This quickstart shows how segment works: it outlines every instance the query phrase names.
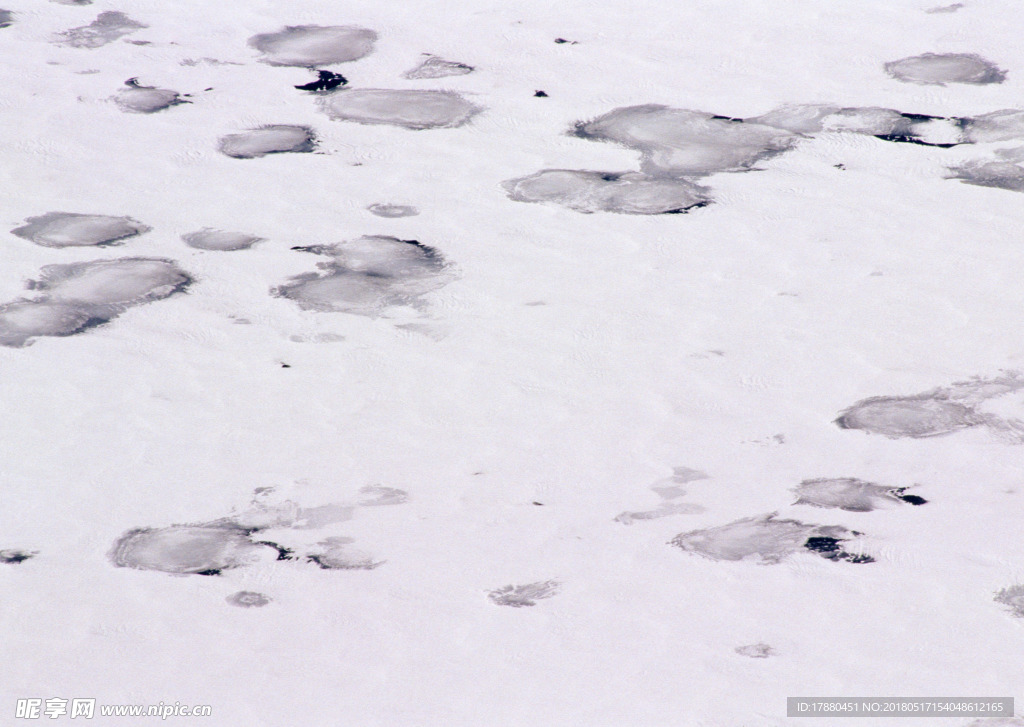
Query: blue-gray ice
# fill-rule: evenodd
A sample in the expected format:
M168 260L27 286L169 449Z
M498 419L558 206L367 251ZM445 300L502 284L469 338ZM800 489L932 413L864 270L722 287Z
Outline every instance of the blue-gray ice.
M117 259L44 266L39 280L29 282L28 288L38 294L30 299L21 299L0 305L0 346L21 347L31 344L37 336L68 336L110 321L129 308L162 299L184 290L193 279L173 261L159 258L121 258Z
M61 248L66 247L118 245L127 239L150 231L151 228L129 217L122 217L60 212L49 212L42 215L26 218L26 224L11 231L12 234L45 247Z
M252 159L278 153L310 153L316 150L316 136L310 127L295 125L268 125L240 133L223 136L219 143L219 150L227 156L240 159Z
M369 29L351 26L332 26L303 25L286 27L279 31L255 35L248 40L249 45L262 53L261 61L276 66L290 66L314 68L357 60L372 52L378 34Z
M412 206L384 203L376 203L367 207L368 211L377 216L387 218L397 218L415 216L419 214L418 208Z
M343 89L317 99L321 110L334 120L351 121L366 124L380 124L393 125L415 130L454 128L465 124L483 109L454 91L377 89Z
M244 233L224 231L210 228L205 228L198 231L182 235L182 240L190 247L203 250L216 251L235 251L247 249L265 239Z
M654 178L637 172L615 173L580 170L548 169L532 175L504 182L503 186L511 200L524 202L555 203L581 213L610 212L647 215L679 213L708 204L710 198L707 189L687 180L674 178Z
M58 34L56 42L60 44L78 48L93 49L101 47L122 37L148 27L146 24L136 21L119 11L106 11L100 13L93 22L86 26L76 27Z
M436 56L430 56L415 68L404 73L403 77L410 80L434 79L438 78L469 74L475 69L471 66L457 62L449 61Z
M905 58L883 64L886 72L895 79L905 82L928 85L944 85L948 83L956 83L980 85L1002 83L1006 77L1006 73L991 62L976 54L952 53L939 54L927 53Z
M272 290L274 295L292 300L306 310L347 312L365 315L377 315L390 306L419 305L425 295L442 287L454 278L453 271L437 251L414 240L410 241L381 236L367 236L335 245L304 248L309 252L327 256L330 260L318 264L319 273L309 273L293 277L289 282Z

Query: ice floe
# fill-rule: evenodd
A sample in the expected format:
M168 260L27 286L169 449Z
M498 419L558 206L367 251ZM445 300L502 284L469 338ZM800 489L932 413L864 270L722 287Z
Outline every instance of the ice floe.
M225 600L231 605L244 608L256 608L265 606L272 602L270 598L263 594L251 591L239 591L228 596Z
M894 488L867 482L854 478L823 478L804 481L792 491L798 496L796 505L805 504L825 508L835 508L855 512L866 512L890 505L902 503L921 505L928 502L919 496L905 494L907 488Z
M504 182L503 186L511 199L524 202L549 202L558 204L582 213L613 212L632 214L656 214L679 213L708 204L709 199L706 188L682 179L660 179L633 172L616 173L580 170L548 169L532 175Z
M135 77L125 82L126 87L118 92L113 99L115 103L121 110L132 113L154 113L177 105L191 103L174 90L140 85Z
M182 235L182 240L189 246L197 249L213 251L235 251L247 249L264 240L263 238L243 233L226 231L209 228L205 228L198 231Z
M558 594L561 584L554 580L519 585L510 585L488 592L488 598L497 605L515 607L530 607L536 605L536 601L553 597Z
M1015 585L999 591L995 596L994 600L999 603L1008 607L1012 615L1020 618L1024 618L1024 585Z
M254 542L251 538L251 532L240 527L224 526L198 526L180 525L161 528L139 528L130 530L117 539L108 556L116 566L178 574L217 575L224 571L248 565L271 553L273 549L269 544Z
M419 211L415 206L381 203L377 203L367 207L368 211L377 216L387 218L398 218L419 215Z
M438 78L463 75L473 72L473 67L462 63L450 61L436 56L430 56L422 62L419 66L404 73L402 77L411 80L434 79Z

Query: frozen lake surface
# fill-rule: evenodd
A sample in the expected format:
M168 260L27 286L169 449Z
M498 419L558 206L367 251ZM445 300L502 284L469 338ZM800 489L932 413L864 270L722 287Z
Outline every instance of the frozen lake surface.
M388 3L4 0L0 22L4 266L0 275L0 628L0 713L19 714L33 700L93 698L101 705L211 705L210 725L303 726L786 727L790 695L1017 697L1017 714L949 716L948 727L1024 727L1024 286L1024 49L1010 0L678 3ZM822 714L797 720L807 727L855 723ZM889 727L893 720L870 716L857 725Z

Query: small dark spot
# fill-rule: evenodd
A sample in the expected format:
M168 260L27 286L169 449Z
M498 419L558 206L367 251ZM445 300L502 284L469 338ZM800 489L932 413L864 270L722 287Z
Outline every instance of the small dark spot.
M836 538L817 536L808 538L804 547L814 552L825 553L833 553L840 551L839 542Z
M291 368L291 365L285 363L281 363L281 368Z
M197 575L208 576L219 576L223 572L219 569L210 569L196 572Z
M315 92L329 91L349 83L343 75L323 70L317 71L319 77L318 80L305 84L295 86L296 89L301 90Z
M534 501L531 503L536 506L543 506L544 504L540 502Z
M204 91L211 91L215 89L212 87L207 87L209 88L205 88Z
M9 564L18 564L34 557L35 553L31 553L19 550L5 549L0 551L0 563Z
M723 120L732 122L737 123L743 123L744 120L740 118L724 116L722 115L713 115L712 118L718 120Z
M537 97L548 97L548 95L545 91L541 90L536 90L534 96Z
M839 163L832 166L837 169L842 170L846 170L845 164Z
M621 178L621 174L611 173L601 174L601 179L604 181L613 182L617 181Z
M913 123L919 123L931 121L946 120L946 118L942 117L923 114L901 112L900 115Z
M874 135L877 139L898 143L908 143L932 147L945 148L951 148L959 145L956 143L935 143L927 142L913 136L905 134L893 133L895 134Z
M276 560L280 561L287 560L292 560L293 551L290 549L282 546L270 541L252 541L258 545L265 545L273 548L279 552Z
M574 43L573 41L570 41L566 39L559 37L560 38L556 38L554 42L557 44Z
M893 495L904 502L917 506L925 504L929 501L919 496L913 495L908 495L904 494L905 488L898 488L893 491Z

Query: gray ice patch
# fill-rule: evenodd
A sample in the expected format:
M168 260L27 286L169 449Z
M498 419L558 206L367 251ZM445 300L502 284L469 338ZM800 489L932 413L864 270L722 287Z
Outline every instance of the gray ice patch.
M198 231L182 235L182 240L190 247L203 250L214 251L235 251L247 249L259 242L264 241L264 238L237 232L230 232L209 228L205 228Z
M1020 618L1024 618L1024 585L1015 585L1000 591L995 595L994 600L999 603L1008 607L1012 615Z
M656 509L647 511L634 511L624 512L615 517L615 521L623 524L630 525L637 521L652 520L679 514L699 514L705 512L705 508L700 505L689 503L673 503L669 504L665 504Z
M968 140L975 143L986 143L1008 141L1019 141L1024 139L1024 110L1010 109L1004 109L974 117L965 120L965 134Z
M995 155L996 159L987 161L981 160L972 161L952 169L954 178L971 185L999 188L1017 192L1024 192L1024 146L1012 149L996 150Z
M415 68L404 73L403 77L410 80L432 79L469 74L475 69L471 66L461 63L446 60L436 56L430 56Z
M21 347L30 344L34 338L42 336L68 336L110 321L131 307L162 299L184 290L193 280L171 260L153 258L123 258L70 264L44 266L40 280L30 282L28 288L41 294L34 299L13 301L0 306L0 346Z
M1006 77L1006 73L991 62L976 54L949 53L945 54L927 53L905 58L883 64L886 72L896 80L912 83L930 85L944 85L948 83L955 83L981 85L1002 83Z
M953 13L964 7L964 3L955 3L948 5L934 7L925 11L927 14L942 14Z
M8 27L13 24L14 20L14 14L12 11L0 9L0 28L4 28Z
M263 54L261 61L274 66L292 66L313 68L357 60L371 53L378 35L370 29L351 26L329 26L304 25L300 26L288 26L277 32L254 35L247 44Z
M125 112L146 114L153 113L178 105L191 103L180 96L177 91L149 86L140 86L135 78L125 81L126 88L119 91L113 98L116 105Z
M408 502L409 497L406 491L396 488L388 487L381 485L362 487L359 492L366 498L359 501L357 505L364 506L388 506L402 504Z
M581 138L617 143L640 152L642 156L641 170L653 175L684 176L702 176L720 172L749 170L757 163L789 150L798 137L784 129L717 116L705 112L677 109L659 105L650 104L619 108L590 121L577 123L573 134Z
M508 585L488 593L488 598L497 605L515 607L529 607L537 605L535 601L553 597L559 592L561 585L557 580L546 581L520 585Z
M316 149L316 140L314 132L310 127L295 125L267 125L241 133L227 135L221 138L218 149L227 156L240 159L251 159L277 153L310 153Z
M265 606L272 602L270 598L263 594L251 591L239 591L225 598L228 604L238 607L247 608L256 608Z
M554 203L582 213L607 212L631 214L674 214L707 205L710 199L705 188L685 180L654 178L637 172L613 173L592 171L547 169L529 176L507 181L502 184L510 199L523 202Z
M52 2L59 4L73 6L81 6L93 4L93 0L49 0Z
M318 102L322 110L333 120L350 121L366 124L382 124L400 126L408 129L417 130L460 127L483 110L454 91L376 89L344 89L319 98Z
M148 27L147 25L132 19L122 12L116 11L106 11L99 14L95 20L88 25L70 29L59 34L56 43L78 48L95 49L112 42L124 36Z
M367 207L368 211L377 216L385 218L397 218L415 216L419 214L418 208L412 206L404 205L381 203L377 203Z
M857 403L840 414L835 422L841 429L857 429L870 433L881 434L890 438L921 438L945 435L964 429L985 424L986 420L969 406L940 396L918 395L905 397L884 396L868 398Z
M12 234L45 247L61 248L65 247L98 246L118 244L129 238L148 232L151 228L129 217L121 217L59 212L49 212L39 216L27 218L24 226L11 230Z
M824 478L804 481L792 491L799 497L794 505L805 504L825 508L835 508L855 512L868 512L882 507L901 503L924 504L923 498L904 494L907 488L892 488L867 482L854 478Z
M823 526L807 524L791 519L776 519L776 513L741 519L727 525L682 533L669 543L683 550L717 561L755 561L761 564L776 564L796 553L813 552L830 560L863 563L873 560L868 556L848 553L841 549L841 543L856 534L841 526Z
M321 273L309 273L293 277L289 282L272 290L272 294L293 300L303 309L375 315L392 306L421 304L423 296L444 286L454 278L452 270L437 251L414 240L410 241L381 236L368 236L336 245L305 248L308 252L329 256L332 260L318 264Z
M273 550L270 545L252 542L249 531L235 527L177 525L158 529L140 528L129 530L116 540L109 556L115 566L180 574L216 575L223 571L252 564Z
M368 553L351 547L351 539L343 537L326 538L318 544L320 548L319 552L308 554L307 559L311 562L315 563L321 568L327 570L371 570L383 565L385 561L377 561Z
M736 647L734 650L737 654L751 658L756 658L760 659L767 658L776 654L775 650L770 645L763 643L757 643Z

